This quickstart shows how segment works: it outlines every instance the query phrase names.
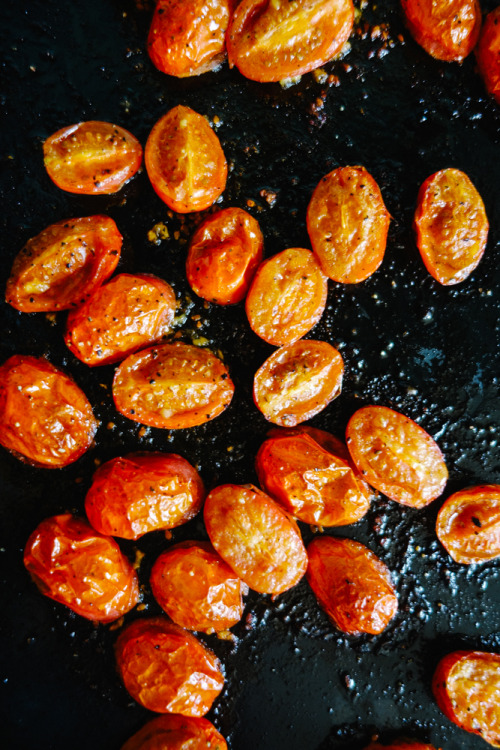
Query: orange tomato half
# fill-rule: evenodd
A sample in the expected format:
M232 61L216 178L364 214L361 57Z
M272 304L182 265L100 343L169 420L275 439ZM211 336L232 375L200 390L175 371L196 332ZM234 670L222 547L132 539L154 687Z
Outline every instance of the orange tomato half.
M500 103L500 6L498 6L487 15L482 26L479 42L475 50L478 67L488 93L493 96L498 103Z
M479 563L494 559L500 556L500 485L481 485L456 492L445 501L438 514L436 524L436 532L439 539L452 558L457 562L464 564Z
M433 745L415 740L402 738L398 738L389 743L385 744L377 741L372 742L363 749L365 750L437 750Z
M165 714L150 721L137 732L122 746L121 750L188 750L227 750L227 744L223 737L207 719Z
M471 53L476 44L481 26L481 8L478 0L401 0L407 26L415 40L428 54L439 60L460 62Z

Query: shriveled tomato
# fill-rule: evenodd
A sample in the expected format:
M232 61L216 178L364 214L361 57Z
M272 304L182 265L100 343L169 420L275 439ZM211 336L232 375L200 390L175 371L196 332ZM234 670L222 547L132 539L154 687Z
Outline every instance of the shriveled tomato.
M117 410L132 420L155 427L169 429L186 428L201 424L218 416L229 406L234 392L234 386L225 365L210 350L178 342L150 348L129 356L116 370L113 385L113 397Z
M163 617L136 620L123 630L115 645L115 650L118 670L126 689L136 701L149 710L161 713L173 713L187 716L200 717L209 711L214 701L223 688L224 680L220 663L216 656L191 634Z
M15 308L23 312L37 312L65 310L82 303L113 273L119 260L122 246L122 237L114 221L109 217L101 215L65 220L51 225L29 241L16 257L6 287L6 301Z
M100 466L95 473L85 500L85 509L90 522L95 529L102 533L129 539L137 539L146 533L157 530L174 528L187 522L200 511L205 495L204 485L198 471L185 459L174 453L151 452L147 453L133 453L123 457L114 458Z
M289 248L270 258L260 265L254 278L246 299L246 312L252 331L269 343L278 346L293 343L306 334L321 319L327 300L327 280L312 252L302 248Z
M439 60L461 62L475 48L481 25L481 9L478 0L401 0L407 26L415 40L428 54Z
M307 565L307 557L298 528L292 518L269 496L251 485L243 486L229 484L220 486L211 491L207 497L204 509L205 525L211 541L217 552L250 588L261 593L279 594L296 585L304 575Z
M211 633L226 630L241 620L243 609L242 595L246 587L234 572L215 551L210 543L187 541L176 545L163 552L154 564L151 575L151 587L155 599L174 622L187 629Z
M493 96L498 103L500 103L500 5L487 15L485 19L482 27L478 44L475 51L479 70L488 93Z
M121 750L188 750L227 750L227 744L223 737L207 719L165 714L150 721L136 733L122 746Z
M44 164L49 176L58 187L68 192L80 194L111 194L117 192L136 174L142 163L142 146L134 136L122 127L107 122L97 121L86 121L65 127L51 135L43 144Z
M459 283L466 279L478 265L486 247L489 225L482 199L467 175L457 169L444 169L432 175L424 181L419 191L414 219L417 245L427 270L437 281L444 285L451 285Z
M324 409L341 391L344 367L341 354L327 342L314 340L301 340L280 348L267 359L255 374L253 393L255 403L267 420L282 426L294 426L312 417Z
M314 538L307 548L309 563L307 571L307 579L319 603L335 626L343 632L354 635L362 633L377 634L383 631L397 612L398 606L397 598L388 568L372 551L357 541L326 536Z
M191 240L186 265L187 278L190 285L197 295L210 302L223 305L238 303L243 299L258 266L262 259L263 249L263 237L257 220L244 210L237 208L228 208L207 217L197 229Z
M383 406L367 406L356 411L349 421L346 433L348 449L358 469L368 483L394 501L417 508L425 507L442 493L448 478L447 468L438 445L426 431L405 415Z
M345 283L358 283L364 281L376 271L382 262L385 252L390 216L386 208L379 188L373 177L361 166L337 168L324 176L315 188L307 209L307 228L313 249L325 274L334 281Z
M465 564L478 563L494 559L500 556L500 485L482 485L473 487L454 493L445 501L438 514L436 524L436 533L444 547L456 562Z
M227 34L227 44L229 64L238 68L243 75L250 79L262 82L278 81L299 76L312 70L327 62L340 52L352 31L354 19L354 9L351 0L304 0L298 3L287 0L241 0L232 17Z
M39 359L31 356L13 355L0 368L0 444L19 458L31 464L48 468L61 468L77 460L91 446L98 425L86 396L72 379L43 358Z
M172 210L182 213L204 210L213 204L222 193L225 188L227 176L227 163L219 139L204 117L187 106L178 105L165 114L154 126L147 141L145 152L145 163L149 178L156 193Z
M121 551L118 545L112 538L99 534L83 519L66 513L43 520L29 538L24 553L24 564L42 594L68 607L76 613L88 619L105 623L118 619L133 608L139 601L139 590L137 576L131 564Z
M376 741L372 742L363 749L366 750L388 750L390 747L390 750L437 750L433 745L415 740L402 738L398 738L386 744L381 742Z
M450 720L466 731L480 736L487 742L495 747L500 747L500 654L488 652L463 650L450 653L439 662L433 678L433 691L439 707Z

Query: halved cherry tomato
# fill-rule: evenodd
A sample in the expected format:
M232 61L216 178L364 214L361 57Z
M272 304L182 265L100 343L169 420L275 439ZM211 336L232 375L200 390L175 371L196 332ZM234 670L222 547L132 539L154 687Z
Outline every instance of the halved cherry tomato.
M488 93L493 96L498 103L500 103L500 6L498 6L487 15L485 19L482 27L478 44L475 51L479 70Z
M362 633L377 634L383 631L397 612L398 606L397 598L388 568L374 553L362 544L353 540L323 536L314 539L308 546L309 565L307 571L307 579L319 603L335 626L343 632L354 635Z
M86 396L71 378L46 360L30 356L14 355L0 367L0 444L19 458L31 464L48 468L61 468L77 460L91 446L98 425Z
M266 419L281 426L294 426L309 419L321 411L335 398L340 395L344 368L341 354L327 342L314 340L300 340L292 344L280 348L267 359L255 374L253 393L255 403Z
M145 162L149 178L156 193L173 211L184 213L204 210L213 204L222 193L225 188L227 176L227 163L219 139L204 117L187 106L178 105L165 114L154 126L147 141L145 152Z
M223 737L207 719L165 714L150 721L136 733L122 746L121 750L188 750L227 750L227 744Z
M415 740L402 738L398 738L386 744L376 741L372 742L363 749L365 750L437 750L433 745Z
M29 538L24 553L24 564L42 594L66 606L76 613L90 620L106 623L116 620L128 612L139 602L139 591L137 575L131 564L121 551L118 545L112 538L99 534L83 519L66 513L43 520Z
M246 312L252 330L259 336L272 345L279 346L295 342L307 333L321 318L326 304L328 291L327 280L312 252L302 248L289 248L268 259L260 265L250 287L246 300Z
M324 176L315 189L307 208L307 228L313 249L325 274L334 281L345 283L358 283L364 281L376 271L382 262L385 251L390 218L377 183L363 166L337 168Z
M407 26L415 40L428 54L439 60L461 62L475 48L481 25L481 9L478 0L401 0Z
M368 483L394 501L417 508L422 508L438 497L443 491L448 478L448 472L441 452L438 445L426 431L409 418L389 408L381 406L368 406L357 410L348 423L346 434L348 448L358 469Z
M171 331L176 307L175 293L170 285L157 277L147 274L120 274L99 289L81 306L68 314L65 337L65 343L75 356L90 366L103 365L117 362L134 352L144 347L158 342Z
M209 493L205 502L204 517L206 528L212 544L223 559L250 588L261 593L279 594L296 585L304 575L307 565L307 557L298 527L290 516L270 497L252 485L242 486L229 484L217 487Z
M484 252L487 241L489 224L481 197L467 175L456 169L444 169L432 175L424 181L419 191L414 219L417 246L428 271L440 284L449 285L459 283L468 277L477 266Z
M227 44L229 64L238 68L243 75L250 79L262 82L277 81L302 75L326 63L341 51L352 31L354 20L354 9L351 0L304 0L300 3L287 0L242 0L234 12L227 33Z
M161 713L173 713L187 716L200 717L207 713L223 688L224 680L220 663L216 656L191 634L162 617L137 620L123 630L115 645L115 650L118 670L126 689L136 701L149 710Z
M185 459L175 454L153 452L149 453L134 453L108 461L98 468L93 477L91 486L85 498L85 509L91 525L101 533L129 539L137 539L146 533L161 529L170 529L186 523L200 511L205 495L203 483L197 470Z
M52 224L35 237L31 238L16 257L6 287L6 302L22 312L58 311L71 308L82 303L113 273L119 260L122 246L122 237L114 221L109 217L101 215L65 220Z
M226 630L236 624L241 619L243 611L242 595L246 587L234 572L215 551L210 543L187 541L173 546L161 554L153 566L150 581L153 594L157 602L175 623L187 629L211 633Z
M222 305L239 303L244 297L257 268L262 259L263 249L263 237L258 222L247 212L238 208L228 208L207 217L197 229L191 240L186 265L188 282L197 295L206 300Z
M448 719L466 731L480 736L487 742L495 747L500 747L500 654L488 652L463 650L450 653L440 661L434 675L432 688L438 705Z
M50 178L61 189L72 193L83 194L109 194L117 192L137 173L142 161L142 148L140 143L130 132L119 126L107 122L97 121L87 121L64 127L46 139L43 145L44 164Z
M449 554L456 562L465 564L478 563L494 559L500 556L500 485L483 485L466 489L453 494L445 501L438 514L436 524L436 532L439 539Z
M178 342L150 348L129 356L116 370L113 385L113 398L118 411L134 421L160 428L171 429L187 428L205 423L222 413L230 404L234 391L234 386L225 365L210 350Z

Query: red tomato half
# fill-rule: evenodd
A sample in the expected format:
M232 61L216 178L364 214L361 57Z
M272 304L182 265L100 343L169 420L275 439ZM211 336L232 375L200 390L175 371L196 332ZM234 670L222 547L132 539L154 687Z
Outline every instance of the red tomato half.
M42 312L68 309L82 303L113 273L119 260L122 246L122 236L113 220L103 214L89 217L65 220L51 225L29 241L16 257L6 287L6 301L15 308L23 312Z
M49 518L41 522L28 540L24 553L24 564L42 594L68 607L76 613L88 619L105 623L113 621L124 615L139 602L139 590L137 576L132 566L113 539L99 534L83 519L66 514Z
M452 495L445 501L438 514L436 525L436 533L441 542L451 556L456 562L465 564L478 563L494 559L500 556L500 485L482 485L463 490Z
M121 750L188 750L227 750L227 744L222 736L209 721L203 718L196 718L165 714L150 721L135 734L122 746Z
M437 750L433 745L415 740L400 738L402 739L396 739L387 744L379 742L372 742L363 749L365 750Z
M109 194L117 192L137 173L142 161L142 148L138 140L129 132L123 128L107 122L95 121L86 121L63 128L46 139L43 145L44 164L50 178L61 189L72 193L85 194Z
M481 25L481 9L478 0L401 0L408 28L417 43L430 55L439 60L461 62L475 48Z
M480 36L479 42L476 48L476 57L480 73L482 77L487 91L500 104L500 5L487 15L484 21Z

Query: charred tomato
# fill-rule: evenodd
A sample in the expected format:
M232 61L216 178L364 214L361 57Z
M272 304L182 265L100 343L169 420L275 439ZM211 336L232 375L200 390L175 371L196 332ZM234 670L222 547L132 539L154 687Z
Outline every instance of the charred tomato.
M401 0L407 26L415 40L428 54L439 60L460 62L471 53L476 44L481 26L481 9L478 0Z
M122 746L121 750L187 750L209 750L227 750L227 744L223 737L207 719L165 714L150 721L137 732Z
M482 26L479 42L475 50L478 67L488 93L493 96L498 103L500 103L500 6L498 6L487 15Z
M449 554L456 562L464 564L479 563L494 559L500 556L500 485L483 485L468 488L453 494L443 504L438 514L436 524L436 532L439 539Z

